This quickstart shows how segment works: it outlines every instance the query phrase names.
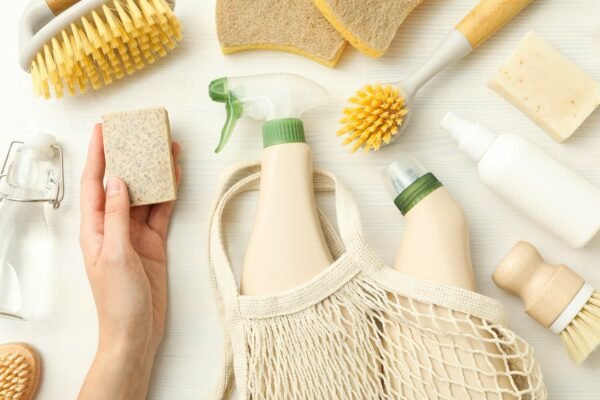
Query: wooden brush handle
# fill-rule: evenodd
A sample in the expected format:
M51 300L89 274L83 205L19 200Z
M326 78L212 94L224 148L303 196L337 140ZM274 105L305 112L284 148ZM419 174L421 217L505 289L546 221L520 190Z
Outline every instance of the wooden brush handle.
M46 0L48 6L52 11L55 15L58 15L64 11L80 1L81 0Z
M519 242L504 259L493 274L493 279L497 286L520 297L524 303L526 313L548 329L571 302L585 283L583 279L565 265L551 265L545 262L535 247L525 242Z
M480 45L525 8L532 0L481 0L455 28L464 34L474 48Z

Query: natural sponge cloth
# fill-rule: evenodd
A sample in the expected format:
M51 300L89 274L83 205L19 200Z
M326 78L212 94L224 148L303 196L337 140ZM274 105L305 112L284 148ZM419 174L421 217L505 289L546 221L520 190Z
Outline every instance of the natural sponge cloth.
M103 133L107 175L121 178L128 186L131 205L136 206L172 201L176 199L176 181L172 154L170 129L167 111L163 108L156 108L134 111L108 114L103 116Z
M489 86L503 96L545 130L557 141L562 142L569 138L600 103L600 83L591 78L577 66L563 56L545 41L534 33L530 32L507 62L489 82Z
M239 51L256 49L285 51L304 56L331 67L335 66L341 56L346 42L343 38L327 21L313 4L311 0L218 0L216 7L217 31L222 50L226 54L234 53Z
M8 344L0 345L0 399L5 400L32 400L36 393L39 385L41 373L41 362L38 353L28 345L21 343L12 343Z
M327 19L342 35L350 44L363 53L372 57L381 57L387 50L404 20L422 0L314 0L314 3Z

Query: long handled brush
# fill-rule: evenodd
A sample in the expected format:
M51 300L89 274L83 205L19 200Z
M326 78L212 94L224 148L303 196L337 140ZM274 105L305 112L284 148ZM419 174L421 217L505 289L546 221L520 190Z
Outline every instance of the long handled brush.
M536 248L526 242L519 242L502 262L493 275L494 282L501 288L520 297L524 302L526 309L526 313L542 325L560 336L572 359L577 363L583 362L600 344L600 292L596 291L578 275L565 265L552 265L545 263Z
M173 11L175 2L164 0L32 0L26 8L20 23L19 42L21 67L31 74L36 95L50 98L53 94L58 98L62 97L65 91L72 95L85 92L89 88L98 89L135 72L171 51L182 38L182 27Z
M469 13L450 33L440 46L422 66L406 80L389 84L375 84L366 86L349 99L350 106L344 110L344 115L340 122L342 126L337 135L346 137L344 144L352 144L352 152L362 148L366 151L376 151L392 142L403 133L412 119L416 97L421 87L447 66L467 55L486 40L526 7L533 0L479 0L478 4Z

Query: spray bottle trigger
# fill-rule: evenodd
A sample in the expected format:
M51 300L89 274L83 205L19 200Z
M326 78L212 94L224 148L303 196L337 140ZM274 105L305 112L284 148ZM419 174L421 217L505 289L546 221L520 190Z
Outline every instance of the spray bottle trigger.
M238 99L228 88L228 82L227 78L220 78L211 82L209 86L209 94L212 100L218 102L225 103L226 107L227 117L226 121L221 133L220 141L214 153L219 153L227 143L232 134L238 119L240 119L243 113L243 102Z
M230 97L226 104L227 117L226 122L222 130L219 144L215 150L215 153L219 153L225 146L231 136L237 122L242 115L243 111L243 103L238 100L233 96Z

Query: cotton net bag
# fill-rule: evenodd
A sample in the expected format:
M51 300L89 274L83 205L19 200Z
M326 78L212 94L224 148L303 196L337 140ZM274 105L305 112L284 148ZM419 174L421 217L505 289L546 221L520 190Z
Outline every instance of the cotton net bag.
M315 171L315 191L334 191L339 234L322 213L320 218L327 242L335 260L325 271L299 287L277 294L261 296L241 296L226 251L226 244L221 222L223 212L229 202L238 194L259 188L260 166L244 165L230 169L222 177L210 220L209 237L209 270L225 332L224 368L217 386L209 398L230 399L235 392L242 400L275 399L419 399L546 399L547 395L539 365L535 361L532 348L506 326L506 315L501 305L495 300L470 291L412 277L385 266L373 253L363 238L358 209L347 189L329 172Z

